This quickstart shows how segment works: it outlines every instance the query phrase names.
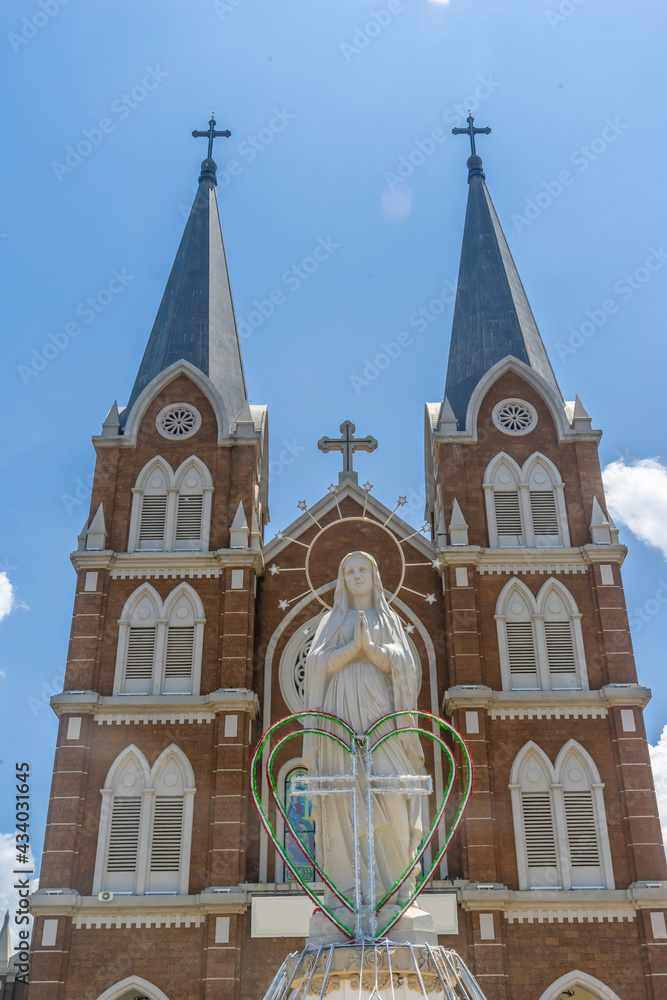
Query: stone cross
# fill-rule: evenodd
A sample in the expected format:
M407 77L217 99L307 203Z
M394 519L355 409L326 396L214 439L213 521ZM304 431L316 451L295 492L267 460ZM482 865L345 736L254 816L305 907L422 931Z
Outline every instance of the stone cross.
M373 773L372 760L372 748L369 737L365 736L362 741L357 737L355 744L361 742L363 747L363 764L366 789L365 800L367 823L367 842L368 846L366 900L368 904L370 937L376 937L378 924L376 909L377 900L375 878L374 811L373 796L381 794L406 795L427 795L432 793L432 778L428 775L401 775L378 776ZM347 794L352 795L352 817L354 853L355 936L359 942L364 936L361 920L361 853L358 832L358 749L356 745L352 752L351 774L292 778L290 790L291 795L309 797L314 795Z
M480 128L474 127L474 119L470 112L467 119L468 127L464 128L456 127L452 129L452 134L466 134L470 137L471 151L471 155L476 155L475 140L475 134L490 134L492 128L488 127Z
M318 447L322 452L339 451L343 453L343 472L339 474L339 482L346 478L350 478L356 481L357 475L353 468L353 452L358 451L372 452L378 447L378 441L370 435L364 438L354 438L355 426L351 421L347 420L340 425L341 437L337 438L322 437L318 442Z
M214 112L212 112L212 117L209 123L209 129L206 131L199 131L195 130L191 133L193 137L203 137L208 138L208 148L207 159L213 159L213 139L216 137L230 137L232 133L228 130L222 131L215 131L216 122L214 116Z

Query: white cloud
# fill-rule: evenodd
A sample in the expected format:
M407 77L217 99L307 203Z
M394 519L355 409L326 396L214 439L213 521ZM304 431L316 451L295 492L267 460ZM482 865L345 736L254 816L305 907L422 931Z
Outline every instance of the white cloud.
M639 540L659 549L667 559L667 468L654 458L639 459L627 465L623 459L610 463L602 472L609 512L615 521L625 524Z
M663 842L667 844L667 727L666 725L656 746L649 745L649 749L654 777L654 781L662 830Z
M14 946L18 944L17 928L14 922L14 916L18 902L18 895L14 885L15 881L22 876L13 875L13 869L22 867L16 864L16 847L14 834L0 833L0 926L7 910L9 910L10 918L10 931ZM33 892L37 886L37 879L31 879L30 886ZM28 867L34 869L34 860L31 853L29 859L31 863ZM32 929L32 918L26 927Z
M13 587L6 572L0 572L0 621L6 617L11 611L15 605L15 597Z

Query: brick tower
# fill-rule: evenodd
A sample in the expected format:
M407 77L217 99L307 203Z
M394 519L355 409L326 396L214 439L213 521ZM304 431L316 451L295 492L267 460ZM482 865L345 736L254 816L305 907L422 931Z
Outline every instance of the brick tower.
M303 706L305 659L343 552L373 546L385 581L396 575L396 551L402 551L407 570L393 605L404 623L421 670L420 709L449 718L468 741L475 765L475 790L463 825L421 898L444 944L460 952L492 1000L667 1000L666 869L642 715L650 693L637 683L620 574L625 551L605 507L595 431L581 401L564 402L488 193L479 156L469 158L469 194L444 402L426 407L427 536L399 519L401 502L384 505L356 481L349 441L339 483L266 544L268 450L266 409L248 402L215 194L215 164L210 156L202 165L199 188L127 407L112 409L94 441L97 459L90 515L72 559L78 577L64 693L53 699L59 728L39 892L35 893L30 1000L261 1000L286 953L303 947L312 909L249 806L249 757L263 730ZM298 843L313 848L309 810L289 796L289 778L305 768L298 741L277 760L276 786L299 837L286 830L263 777L259 794L285 851L304 882L315 877ZM425 747L437 797L445 783L441 755ZM439 829L424 862L427 869L445 832ZM313 553L310 587L303 579L305 553Z

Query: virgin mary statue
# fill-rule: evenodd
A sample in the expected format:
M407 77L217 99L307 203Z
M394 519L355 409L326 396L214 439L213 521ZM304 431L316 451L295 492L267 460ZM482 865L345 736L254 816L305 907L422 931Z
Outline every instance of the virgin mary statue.
M387 603L376 560L365 552L351 552L342 559L339 569L332 610L321 620L306 662L305 693L306 710L330 713L342 719L359 735L388 713L417 709L418 679L416 664L400 621ZM374 795L373 820L374 831L376 900L380 900L410 865L423 837L421 796L384 793ZM316 825L316 852L318 863L337 887L353 900L355 876L351 795L331 794L313 798L313 814ZM383 776L424 775L424 756L416 733L400 733L400 729L411 725L409 715L397 720L388 720L373 734L373 742L391 730L399 733L372 754L373 773ZM310 775L341 775L351 773L351 757L345 750L326 736L304 736L304 758ZM358 833L361 858L361 886L368 885L368 828L365 805L365 778L359 766ZM403 903L415 889L414 870L391 902ZM342 735L335 723L325 723L322 727ZM334 896L328 891L324 901L335 908Z

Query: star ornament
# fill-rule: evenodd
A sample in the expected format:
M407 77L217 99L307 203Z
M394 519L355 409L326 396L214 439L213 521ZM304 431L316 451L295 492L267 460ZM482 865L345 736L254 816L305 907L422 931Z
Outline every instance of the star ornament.
M363 487L366 492L370 492L372 489L374 484L371 484L368 480L363 486Z
M436 560L432 561L432 565L435 570L438 571L442 566L443 565L441 560L442 559L438 558Z
M435 603L436 602L436 598L434 594L428 594L425 599L427 603L431 605Z
M328 488L328 492L334 496L337 492L337 488L332 482Z
M305 636L309 635L311 631L310 627L306 626L301 629L301 633Z
M398 506L403 506L407 504L407 497L405 496L399 496L398 501Z
M280 573L280 569L276 564L272 564L269 569L269 570L272 575L276 575Z
M279 603L279 608L284 611L288 609L288 602L285 600L280 600Z
M307 504L305 500L302 500L297 503L297 507L302 510L305 511L307 510Z
M406 624L404 627L405 632L408 634L412 634L415 630L415 626L412 624Z

